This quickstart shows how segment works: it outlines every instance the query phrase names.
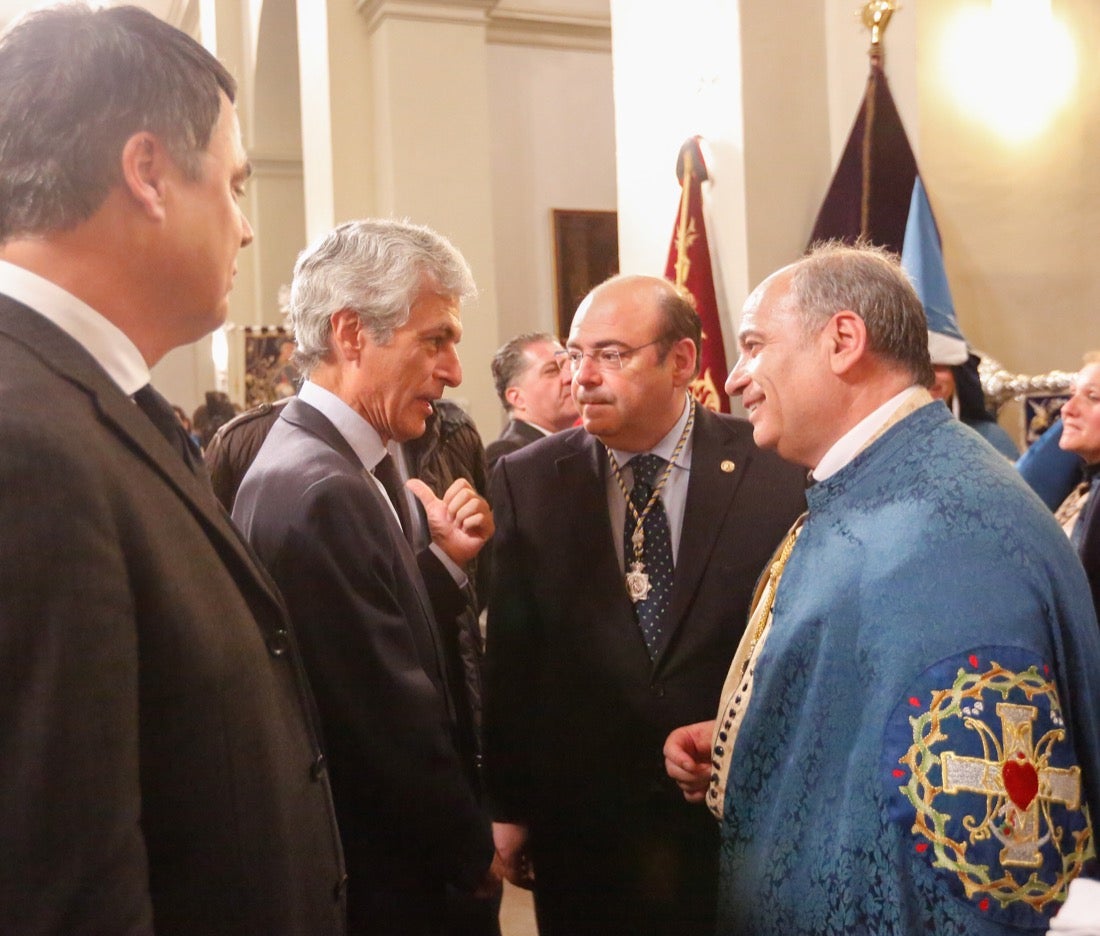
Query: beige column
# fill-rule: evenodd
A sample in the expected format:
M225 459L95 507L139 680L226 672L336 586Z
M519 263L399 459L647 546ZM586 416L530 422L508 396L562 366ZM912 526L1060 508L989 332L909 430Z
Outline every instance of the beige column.
M464 368L463 385L448 395L467 404L484 437L494 439L500 420L488 366L498 335L492 203L490 130L487 72L486 13L493 0L469 0L465 2L369 2L359 8L370 35L368 50L373 126L370 143L374 170L374 209L381 216L404 217L431 226L450 238L468 259L478 285L479 299L467 306L460 354Z

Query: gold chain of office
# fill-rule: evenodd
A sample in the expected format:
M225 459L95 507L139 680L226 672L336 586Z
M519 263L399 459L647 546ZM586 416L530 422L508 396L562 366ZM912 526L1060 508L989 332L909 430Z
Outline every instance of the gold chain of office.
M605 446L614 476L624 497L627 508L634 520L635 526L631 538L633 549L633 558L630 564L630 571L625 573L625 581L628 595L633 602L646 600L650 590L649 576L645 570L643 557L644 539L644 521L658 499L670 476L676 461L684 447L694 424L696 403L694 399L689 397L689 414L683 430L663 473L655 486L643 510L639 513L626 487L619 464L610 448Z

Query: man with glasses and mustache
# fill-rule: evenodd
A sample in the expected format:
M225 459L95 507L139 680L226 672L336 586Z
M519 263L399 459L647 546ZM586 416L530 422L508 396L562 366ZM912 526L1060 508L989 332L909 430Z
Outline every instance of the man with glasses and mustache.
M708 932L713 924L718 841L712 819L687 805L662 769L662 745L668 729L711 714L726 664L740 636L755 581L788 526L803 508L803 473L755 447L748 423L698 407L687 393L699 361L700 323L691 305L666 280L641 276L618 276L593 289L578 309L564 353L583 426L537 441L499 462L490 485L497 520L487 642L486 753L497 843L513 883L533 884L541 936Z

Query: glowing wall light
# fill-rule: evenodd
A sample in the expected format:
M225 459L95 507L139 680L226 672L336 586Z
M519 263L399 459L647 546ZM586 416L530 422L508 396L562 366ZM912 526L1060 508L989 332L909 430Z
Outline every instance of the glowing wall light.
M983 121L1009 142L1022 142L1038 135L1067 101L1075 84L1077 65L1075 48L1068 28L1052 14L1050 0L992 0L988 5L965 7L950 21L943 46L944 71L951 91L968 114Z
M211 334L211 354L215 375L215 389L224 392L228 392L228 364L229 352L226 326L223 325Z

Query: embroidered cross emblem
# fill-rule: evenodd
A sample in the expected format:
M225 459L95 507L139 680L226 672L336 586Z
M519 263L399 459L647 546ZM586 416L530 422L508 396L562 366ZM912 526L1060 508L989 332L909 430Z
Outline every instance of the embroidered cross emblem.
M962 791L981 793L992 799L985 820L973 830L974 838L984 838L991 834L1004 845L999 859L1003 866L1039 867L1043 860L1038 847L1049 841L1051 824L1046 815L1046 834L1041 836L1041 815L1050 803L1062 803L1072 810L1079 807L1081 790L1080 769L1076 767L1062 769L1049 766L1047 754L1039 750L1050 745L1046 737L1034 746L1032 738L1032 724L1037 715L1036 707L1002 702L997 704L996 713L1001 720L1002 738L1000 744L983 722L967 718L966 725L988 734L998 755L997 759L967 757L944 751L941 757L943 793L953 794Z

